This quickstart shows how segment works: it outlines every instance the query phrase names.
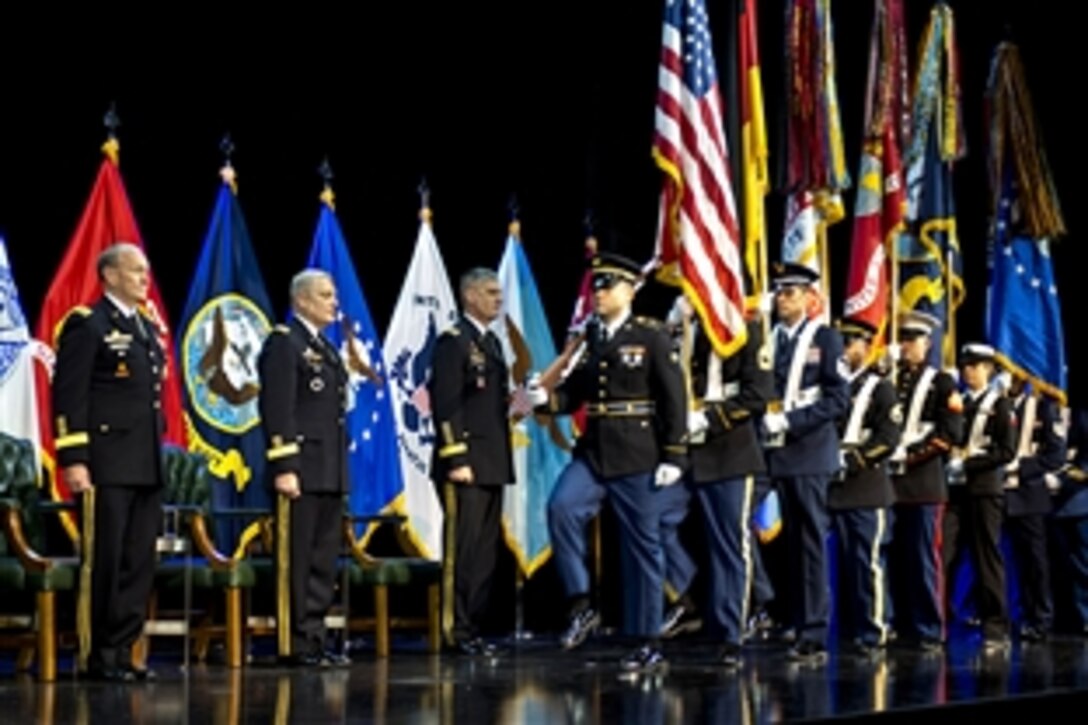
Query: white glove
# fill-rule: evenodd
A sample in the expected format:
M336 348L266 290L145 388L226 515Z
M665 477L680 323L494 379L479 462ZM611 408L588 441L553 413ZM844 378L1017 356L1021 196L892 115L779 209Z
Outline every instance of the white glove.
M899 345L889 345L886 349L886 354L889 360L893 364L897 364L901 357L901 350Z
M1007 371L1003 371L994 378L993 384L994 388L998 393L1003 395L1008 393L1012 386L1013 380L1011 373Z
M549 394L547 390L542 385L540 381L540 374L534 373L529 379L526 385L526 392L529 402L535 407L544 405L548 402Z
M674 464L668 463L662 463L657 466L655 477L655 486L662 487L672 485L681 479L682 475L682 471L680 467Z
M964 473L964 462L962 458L951 458L948 463L946 472L949 477L956 478L961 478Z
M687 416L687 428L689 435L694 436L703 431L707 430L709 426L709 422L705 412L701 410L690 410Z
M769 435L776 435L786 432L789 427L789 423L785 413L779 412L769 412L764 415L763 422L763 426Z
M770 316L774 309L774 304L775 296L773 292L768 292L760 297L759 304L759 309L762 314Z
M1056 492L1061 488L1062 482L1058 475L1049 471L1048 473L1044 474L1044 481L1048 490L1052 493Z

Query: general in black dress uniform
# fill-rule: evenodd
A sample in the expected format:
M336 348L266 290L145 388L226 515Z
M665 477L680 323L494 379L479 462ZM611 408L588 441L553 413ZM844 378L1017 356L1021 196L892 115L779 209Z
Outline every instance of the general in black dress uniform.
M828 569L825 544L830 524L827 508L828 483L839 468L839 440L836 422L848 406L849 391L844 368L842 339L838 331L808 318L808 307L818 274L800 264L775 264L774 277L776 307L779 321L773 332L774 398L762 420L770 472L780 490L785 504L784 529L790 553L790 567L792 623L798 638L790 653L791 659L816 664L826 661L826 638L830 613Z
M887 462L899 444L902 416L894 386L869 363L872 342L877 332L873 325L862 319L845 319L838 325L845 342L844 355L850 369L850 410L840 421L843 468L829 488L828 501L839 542L839 567L843 596L840 600L840 633L859 653L867 655L886 644L890 614L886 569L886 548L891 539L890 508L895 499Z
M165 357L154 333L157 328L138 308L146 299L149 282L148 263L140 247L122 242L103 251L96 266L105 294L92 308L74 308L66 319L60 337L52 389L55 444L61 473L73 494L94 488L94 537L92 559L91 649L87 664L89 676L116 682L147 678L148 673L131 666L131 646L142 633L155 567L155 540L161 520L161 490L165 480L161 447L164 424L160 402Z
M288 324L276 326L265 341L258 362L261 384L259 408L267 445L268 472L278 496L277 533L287 527L289 551L277 555L278 586L277 624L280 628L280 655L289 663L301 665L346 664L346 656L325 649L325 617L335 595L336 565L341 545L345 495L348 487L345 394L348 375L338 352L321 330L336 320L337 294L332 280L325 271L304 270L293 278L290 291L293 316ZM287 581L279 580L286 562Z
M1013 415L1018 424L1016 457L1006 471L1005 496L1006 526L1011 538L1020 586L1023 617L1020 633L1023 640L1036 641L1046 638L1053 624L1054 614L1048 547L1048 516L1052 509L1052 494L1048 484L1065 464L1066 448L1066 429L1057 400L1031 389L1024 378L1018 375L1012 378L1008 393L1013 406Z
M948 497L945 463L953 446L958 445L963 434L962 399L951 376L927 364L933 333L941 323L933 316L921 311L910 311L897 320L900 343L897 394L904 416L902 440L892 459L893 479L896 495L892 547L892 582L900 640L917 646L927 652L939 652L943 647L944 631L943 560L941 541L945 503Z
M741 663L741 647L754 571L751 519L756 474L765 473L766 465L755 421L763 412L772 392L772 377L769 361L760 365L764 336L759 322L748 322L745 342L730 355L724 358L716 352L697 318L690 319L690 371L694 408L688 415L690 480L700 501L709 553L708 614L722 646L718 656L720 662L730 668Z
M632 671L656 670L666 663L657 643L662 629L664 568L662 487L679 483L686 463L686 396L678 357L663 323L631 315L630 307L640 269L638 264L620 255L601 253L591 260L596 319L587 324L585 348L568 377L550 394L536 382L528 387L529 399L555 413L571 413L584 403L588 405L587 429L578 439L571 463L562 473L549 503L549 529L558 572L570 602L570 632L585 631L597 616L590 607L584 578L585 526L601 500L607 496L620 523L622 572L624 584L624 629L647 643L621 662L622 668Z
M469 654L491 654L495 647L479 637L488 605L501 537L503 486L514 483L509 416L510 390L508 369L498 337L488 327L502 312L502 292L495 272L487 269L474 269L462 276L460 290L464 314L458 322L439 337L433 357L430 396L438 440L432 465L432 479L439 487L446 515L447 534L444 541L447 574L454 574L452 603L447 591L447 613L452 605L452 623L447 622L447 644Z
M955 570L954 564L968 548L976 568L977 584L974 589L977 596L976 607L983 630L984 649L991 651L1008 646L1008 615L1004 561L1000 544L1004 506L1003 497L1006 467L1016 455L1016 428L1009 399L990 384L994 369L994 351L989 345L967 344L961 353L961 365L967 390L964 409L964 426L967 433L963 451L953 459L955 467L962 467L965 495L949 507L944 528L946 576L950 581ZM968 544L965 548L961 543L964 538Z

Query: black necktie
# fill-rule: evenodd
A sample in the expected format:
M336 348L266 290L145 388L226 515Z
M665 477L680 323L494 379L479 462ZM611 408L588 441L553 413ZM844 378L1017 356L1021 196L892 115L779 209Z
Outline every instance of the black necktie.
M502 359L503 356L498 338L492 331L488 330L483 336L485 349L498 359Z
M137 310L132 317L133 323L140 339L146 341L148 338L148 334L140 314Z
M339 359L339 352L330 340L328 340L323 334L318 334L315 338L318 348L324 351L327 356L334 360Z

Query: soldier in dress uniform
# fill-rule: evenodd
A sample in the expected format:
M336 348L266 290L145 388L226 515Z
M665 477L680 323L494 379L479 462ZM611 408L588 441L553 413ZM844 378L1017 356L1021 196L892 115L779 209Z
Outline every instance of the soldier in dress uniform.
M97 273L105 293L92 308L76 307L67 314L60 336L52 388L55 445L60 473L74 495L94 490L93 552L84 552L92 566L90 644L87 673L92 678L121 683L148 679L152 673L132 667L131 648L143 631L155 566L155 541L161 520L161 492L165 479L161 446L164 424L161 406L161 387L165 369L164 354L154 333L156 325L142 310L149 288L149 266L141 247L123 241L103 250L97 261Z
M689 367L693 404L688 416L689 453L691 464L689 479L700 501L709 553L709 580L707 612L722 645L717 659L728 668L741 665L741 646L748 617L747 610L753 579L753 539L750 525L756 476L767 469L755 421L764 411L772 389L770 366L763 349L762 327L757 320L747 323L745 342L726 359L716 352L696 316L688 314L682 335L686 338L681 358Z
M277 495L277 626L279 630L279 653L284 663L303 666L347 664L347 656L325 649L325 617L335 595L336 565L342 541L344 499L348 486L345 410L348 374L337 349L321 332L336 320L338 300L333 280L324 270L305 269L294 276L290 286L292 318L287 325L277 325L265 341L258 360L260 382L259 409L267 446L268 472Z
M902 314L897 322L899 338L897 392L904 418L901 442L891 460L895 498L891 566L893 593L898 619L897 629L902 641L931 653L942 651L944 638L943 556L940 545L943 528L944 505L948 498L945 463L954 445L958 444L963 434L963 402L953 377L927 364L933 333L941 323L929 313L914 310Z
M1006 468L1016 454L1016 428L1009 399L990 385L994 370L994 350L988 345L973 343L964 346L961 355L962 371L967 390L964 408L964 428L967 434L963 448L955 451L950 474L954 479L961 468L965 495L947 509L944 528L945 574L950 579L964 550L969 549L976 568L977 611L982 624L984 650L991 653L1007 647L1009 626L1004 563L1000 545L1000 539L1004 510L1003 494ZM967 546L960 544L965 538Z
M827 508L827 491L830 480L839 468L839 442L836 421L844 414L849 400L842 339L837 330L810 319L807 314L819 275L801 264L775 264L773 284L778 321L772 334L774 383L774 397L762 421L770 472L782 496L784 505L784 527L790 554L791 609L796 641L790 652L791 659L808 664L823 664L827 659L826 640L830 613L828 572L825 543L830 523Z
M1015 371L1002 373L1000 377L1007 380L1008 395L1013 404L1013 415L1018 424L1016 457L1008 466L1005 476L1006 526L1010 536L1019 577L1023 616L1020 632L1021 638L1030 641L1040 641L1046 638L1052 627L1054 614L1048 550L1047 519L1052 507L1052 495L1047 483L1047 474L1056 474L1065 465L1066 445L1066 430L1058 402L1031 389L1022 375Z
M578 439L572 461L561 475L549 504L549 527L557 569L570 602L570 631L586 630L597 616L590 607L584 570L585 525L607 495L620 524L624 588L624 622L626 632L644 643L620 664L627 671L653 671L666 666L660 647L665 569L660 488L680 482L687 461L686 430L686 396L678 358L662 322L631 315L630 309L640 271L638 263L616 254L600 253L591 260L596 318L587 325L585 350L566 379L551 394L535 379L526 389L531 402L554 413L569 413L587 403L587 429Z
M839 541L840 576L845 583L839 629L859 654L870 655L886 644L889 622L886 565L886 549L891 537L890 507L894 502L894 491L886 463L899 444L902 415L894 386L869 364L871 345L878 330L865 320L848 318L840 322L839 329L845 344L845 357L850 369L851 410L841 420L842 470L830 487L828 499Z
M489 326L502 311L502 291L495 271L478 267L465 273L459 282L463 313L459 321L439 337L434 353L429 391L438 439L431 471L445 511L444 573L454 577L444 605L453 612L447 645L462 653L472 655L495 655L496 646L482 638L480 633L487 610L501 537L501 518L504 486L515 482L511 445L509 414L510 395L508 370L500 342Z
M1067 450L1067 463L1053 484L1055 492L1053 514L1059 549L1064 555L1063 563L1068 562L1074 618L1073 626L1076 633L1088 638L1088 409L1079 409L1071 413L1068 423Z
M658 502L661 510L662 542L665 559L665 590L667 606L663 616L661 637L667 639L699 631L704 623L690 592L698 568L681 541L679 529L687 516L691 495L685 486L668 486L659 491ZM587 604L583 610L579 604L580 616L573 617L559 639L562 648L569 651L578 647L600 627L602 617L598 611L589 606L590 575L585 558L586 544L581 540L577 551L563 547L561 553L553 544L553 554L562 559L564 575L571 591L579 592L578 601ZM595 486L574 487L589 480L577 477L562 478L564 488L552 494L551 506L559 519L574 513L588 521L599 515L603 500ZM679 322L679 311L675 305L666 324L675 338L673 329Z

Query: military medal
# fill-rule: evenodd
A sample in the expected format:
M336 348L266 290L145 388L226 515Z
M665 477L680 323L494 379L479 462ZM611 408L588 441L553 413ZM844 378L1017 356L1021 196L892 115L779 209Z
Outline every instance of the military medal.
M476 373L476 388L483 390L486 386L486 381L484 376L485 366L485 358L483 353L474 342L471 346L469 354L469 360L474 372Z
M325 384L323 379L319 377L311 378L310 384L310 388L313 392L317 393L321 392L325 388Z
M127 366L126 362L122 360L119 362L115 371L115 377L122 378L131 376Z

